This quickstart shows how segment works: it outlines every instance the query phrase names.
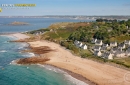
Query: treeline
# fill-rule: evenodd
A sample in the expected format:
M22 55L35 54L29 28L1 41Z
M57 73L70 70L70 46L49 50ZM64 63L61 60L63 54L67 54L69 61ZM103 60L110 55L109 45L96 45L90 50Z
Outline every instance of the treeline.
M104 23L94 22L90 25L92 26L82 27L84 26L80 27L73 32L68 38L70 40L77 40L85 42L91 42L91 39L94 38L101 40L105 40L103 41L107 43L110 42L110 38L122 35L129 36L130 36L130 31L127 30L130 30L130 19L127 21L119 21L117 22L116 20L111 23L106 22Z
M96 22L117 22L119 20L115 19L113 20L109 19L96 19Z
M27 32L27 33L32 34L40 32L51 31L48 29L37 29L39 30L35 30Z

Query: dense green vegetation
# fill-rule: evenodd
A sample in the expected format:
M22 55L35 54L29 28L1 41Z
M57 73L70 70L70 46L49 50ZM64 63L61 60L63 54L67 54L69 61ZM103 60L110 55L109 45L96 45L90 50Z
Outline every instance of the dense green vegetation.
M122 40L122 41L126 39L127 40L129 39L130 35L130 28L127 27L130 27L130 20L126 21L117 21L119 22L115 21L110 23L111 22L99 22L100 20L97 22L95 22L90 25L91 26L83 27L81 26L72 33L69 37L70 40L77 40L85 42L90 42L92 38L96 38L100 40L102 40L107 43L110 43L108 42L115 40L119 40L119 42L121 38ZM125 37L124 39L119 37Z

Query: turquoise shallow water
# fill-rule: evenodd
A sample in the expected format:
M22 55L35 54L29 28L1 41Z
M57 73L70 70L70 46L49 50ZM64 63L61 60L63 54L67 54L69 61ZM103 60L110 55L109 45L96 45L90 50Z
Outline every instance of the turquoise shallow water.
M20 51L23 49L27 49L27 46L29 46L25 43L20 43L10 42L6 42L8 41L16 39L16 38L9 36L0 36L0 85L85 85L83 82L79 81L71 76L64 72L59 69L55 68L51 66L27 65L22 65L10 64L12 61L17 59L26 57L30 57L34 55L33 53L21 53ZM41 28L45 28L49 26L50 24L58 22L72 22L89 21L87 20L79 20L65 19L61 19L43 18L22 18L0 18L0 34L3 33L20 32L35 30ZM30 24L29 26L10 26L6 24L8 24L15 21L31 23Z
M27 49L26 48L28 45L26 43L22 43L8 42L6 41L12 40L16 39L15 38L7 36L0 36L0 85L85 85L84 83L75 79L66 73L59 69L55 68L51 66L33 65L21 65L11 64L12 61L20 58L29 57L33 54L31 53L32 54L27 53L23 53L19 52L23 49Z

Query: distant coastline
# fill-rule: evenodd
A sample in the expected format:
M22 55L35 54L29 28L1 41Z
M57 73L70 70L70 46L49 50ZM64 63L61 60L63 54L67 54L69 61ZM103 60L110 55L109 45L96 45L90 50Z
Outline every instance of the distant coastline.
M0 16L0 18L59 18L64 19L62 18L71 19L85 20L90 20L88 19L93 20L95 20L100 18L111 19L124 20L128 20L126 19L130 18L130 15L125 15L127 16L123 15L106 15L98 16L94 15L90 16L84 15L48 15L44 16Z

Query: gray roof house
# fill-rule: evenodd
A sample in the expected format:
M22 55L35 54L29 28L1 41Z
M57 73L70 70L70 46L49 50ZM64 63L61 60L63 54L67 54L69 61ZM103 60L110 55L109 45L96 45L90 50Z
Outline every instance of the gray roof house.
M113 57L111 53L110 52L107 52L103 53L102 57L108 59L113 59Z
M110 51L113 56L115 56L115 54L118 50L118 48L117 47L113 47L113 49L112 47Z
M97 39L95 39L93 38L91 42L92 43L96 43Z
M75 40L74 43L76 46L79 44L79 41Z
M101 51L103 51L103 52L107 51L107 47L101 47Z
M121 49L123 48L118 48L116 52L115 51L114 56L122 58L120 57L126 57L126 52Z
M130 51L130 46L126 49Z
M119 53L120 53L124 52L122 50L122 48L113 47L110 51L113 56L115 56Z
M117 46L117 42L110 42L110 47L116 47Z
M128 47L126 51L126 56L130 56L130 47Z
M87 45L85 44L80 47L85 50L86 48L87 50Z
M125 39L124 44L129 45L130 45L130 40L126 40Z
M94 46L94 49L92 50L96 51L100 51L101 47L102 46L96 46L98 45Z
M122 43L118 45L118 49L119 48L125 49L126 47L124 43Z
M102 40L97 40L95 43L95 45L102 45L103 44Z
M121 57L119 58L126 57L126 53L123 51L117 51L115 54L116 57Z
M117 50L118 52L118 48L117 47L113 47L112 49L111 47L111 52L115 53Z
M102 56L102 53L99 51L94 51L94 55L97 56Z
M79 42L77 46L80 47L83 45L82 42Z
M102 47L108 47L110 45L106 44L103 44Z

